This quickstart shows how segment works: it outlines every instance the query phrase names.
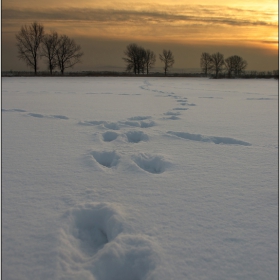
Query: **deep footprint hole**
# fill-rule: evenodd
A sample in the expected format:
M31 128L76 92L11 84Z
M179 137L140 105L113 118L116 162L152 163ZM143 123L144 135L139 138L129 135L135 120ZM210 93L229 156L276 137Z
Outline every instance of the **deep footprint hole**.
M169 163L160 156L154 156L143 154L137 155L139 156L134 157L134 162L142 169L150 173L155 174L160 174L164 172L169 164Z
M118 137L119 134L115 132L110 131L106 131L108 132L103 133L103 140L106 142L110 142L114 140Z
M128 142L135 143L139 143L141 141L147 141L148 139L148 135L146 134L141 131L130 131L126 133L125 132Z
M94 151L91 153L95 160L101 165L105 167L110 168L117 165L119 161L120 157L115 151L109 152L104 151L102 152Z
M79 246L82 251L83 252L90 255L95 254L98 250L102 249L105 244L108 243L108 238L106 234L102 229L98 220L98 218L92 209L81 209L73 213L75 218L73 235L78 241Z

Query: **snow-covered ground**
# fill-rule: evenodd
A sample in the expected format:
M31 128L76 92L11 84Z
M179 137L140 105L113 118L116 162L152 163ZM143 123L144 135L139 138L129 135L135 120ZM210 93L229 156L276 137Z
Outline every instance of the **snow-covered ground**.
M2 78L2 280L57 279L115 280L226 279L278 279L278 82L274 80L214 80L202 78L116 78L108 77L88 78Z

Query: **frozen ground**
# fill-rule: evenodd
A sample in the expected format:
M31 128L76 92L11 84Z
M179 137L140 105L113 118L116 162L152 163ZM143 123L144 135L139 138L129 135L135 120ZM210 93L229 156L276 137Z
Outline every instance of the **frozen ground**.
M2 78L2 280L54 279L119 280L158 280L278 279L278 83L274 80L216 80L195 78Z

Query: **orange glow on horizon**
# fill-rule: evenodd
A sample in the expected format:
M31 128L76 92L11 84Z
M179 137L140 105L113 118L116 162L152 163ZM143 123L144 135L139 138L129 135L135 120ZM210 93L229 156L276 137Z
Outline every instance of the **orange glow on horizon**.
M232 4L221 0L213 0L209 6L209 0L198 0L195 5L192 0L154 0L147 2L108 0L99 1L85 0L48 0L47 4L40 1L30 0L2 0L2 45L7 38L14 38L22 25L37 21L45 26L45 32L56 31L60 34L66 34L71 37L92 43L96 40L130 42L134 43L148 42L155 43L174 44L182 46L200 47L209 46L210 49L217 46L218 51L222 46L227 47L259 50L263 53L277 55L278 51L278 2L274 0L246 0L236 0Z

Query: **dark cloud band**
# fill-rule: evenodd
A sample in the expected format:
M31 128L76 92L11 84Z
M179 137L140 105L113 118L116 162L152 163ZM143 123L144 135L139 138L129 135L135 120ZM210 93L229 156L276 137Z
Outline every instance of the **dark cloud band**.
M248 16L248 12L249 11L243 11L247 16L241 19L242 12L238 11L237 16L233 16L234 9L220 10L217 8L211 10L201 7L198 7L188 10L188 14L180 14L172 12L156 11L146 11L103 9L92 9L94 8L87 9L83 8L75 9L50 9L46 10L16 9L2 9L2 20L24 19L57 20L86 21L105 23L141 23L146 22L170 24L183 25L195 23L206 24L237 26L277 26L277 23L260 20L253 20L257 18L255 13L253 17Z

